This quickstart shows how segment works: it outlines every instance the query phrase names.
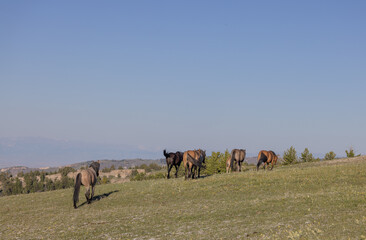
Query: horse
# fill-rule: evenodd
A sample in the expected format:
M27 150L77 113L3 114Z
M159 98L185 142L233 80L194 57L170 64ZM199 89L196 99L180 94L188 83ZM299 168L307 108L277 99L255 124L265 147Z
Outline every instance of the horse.
M263 167L265 171L265 167L266 163L268 166L271 162L271 166L272 165L270 170L272 170L274 166L277 163L278 157L272 150L267 151L265 150L261 150L258 154L257 161L258 159L257 167L257 171L259 170L259 166L263 163Z
M233 156L229 155L226 161L226 173L227 173L231 172L232 168L232 160L231 162L232 157Z
M94 194L95 186L97 182L97 179L99 175L100 161L96 161L98 162L92 162L89 168L78 173L75 180L73 199L74 208L76 209L77 208L76 203L78 202L79 198L80 186L83 185L85 186L87 190L85 194L86 199L88 204L90 204L92 199L93 199ZM92 191L90 197L90 187Z
M234 162L236 165L236 170L240 172L241 172L241 166L245 159L246 155L246 150L244 149L233 149L231 153L231 165L230 163L232 170L234 166Z
M194 178L200 177L200 170L203 166L202 163L205 163L206 152L200 149L198 150L189 150L183 153L183 162L185 169L185 179L187 179L191 177ZM195 173L198 169L198 172L197 177Z
M178 151L175 153L172 152L168 153L164 149L163 153L166 158L167 168L168 173L167 177L169 180L170 176L170 172L173 166L174 166L176 170L175 176L177 179L178 175L178 171L181 163L183 159L183 153L182 153Z

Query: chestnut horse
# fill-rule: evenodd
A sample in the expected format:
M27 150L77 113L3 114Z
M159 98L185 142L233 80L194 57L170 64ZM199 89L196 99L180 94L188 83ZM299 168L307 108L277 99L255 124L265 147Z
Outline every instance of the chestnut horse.
M76 203L78 202L79 198L80 186L83 185L85 186L87 190L85 194L86 199L88 204L90 204L92 199L94 195L95 186L97 182L97 179L99 175L100 161L96 162L92 162L89 168L78 173L75 180L74 192L73 197L74 208L76 209L77 208ZM90 188L92 189L91 196L90 195Z
M163 153L166 158L167 167L168 173L167 177L169 180L170 176L170 172L173 166L175 167L176 171L175 175L176 179L178 177L178 173L180 165L183 159L183 153L179 152L179 151L175 153L172 152L168 153L164 149Z
M278 157L272 150L267 151L265 150L261 150L258 155L257 161L258 159L257 167L257 171L258 171L261 164L263 163L263 167L265 170L265 165L267 164L268 166L271 162L271 166L272 165L270 170L272 170L274 166L277 163Z
M191 177L194 178L200 177L200 171L203 166L202 164L205 163L206 152L200 149L198 150L189 150L183 153L183 164L185 168L185 179L187 179ZM198 172L196 176L196 171Z

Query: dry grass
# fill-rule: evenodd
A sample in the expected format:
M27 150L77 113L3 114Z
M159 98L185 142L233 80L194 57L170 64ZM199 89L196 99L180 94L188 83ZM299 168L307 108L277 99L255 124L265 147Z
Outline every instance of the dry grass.
M216 175L197 180L184 181L183 178L166 180L166 179L118 184L98 185L96 191L97 198L91 205L84 204L75 211L72 206L72 189L5 197L0 198L0 239L178 239L356 239L365 239L366 232L366 157L321 162L298 164L290 166L278 167L271 171L254 171L250 170L240 173ZM78 204L83 204L83 196L79 196L82 201Z

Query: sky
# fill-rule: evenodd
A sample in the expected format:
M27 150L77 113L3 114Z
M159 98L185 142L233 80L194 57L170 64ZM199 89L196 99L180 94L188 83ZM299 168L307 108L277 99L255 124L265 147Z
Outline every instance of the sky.
M366 94L366 1L360 1L145 1L0 1L0 139L32 137L118 146L127 146L156 154L165 149L172 151L202 148L210 152L236 148L245 148L249 154L255 156L261 149L271 149L280 154L293 145L299 154L306 147L315 154L324 154L332 150L339 156L345 156L345 150L352 146L359 153L366 154Z

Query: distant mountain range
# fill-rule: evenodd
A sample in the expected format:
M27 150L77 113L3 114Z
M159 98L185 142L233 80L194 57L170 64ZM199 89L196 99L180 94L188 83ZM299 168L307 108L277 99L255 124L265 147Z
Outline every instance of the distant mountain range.
M133 146L121 145L90 143L71 141L57 140L39 137L26 137L22 138L0 138L0 168L3 168L13 166L22 166L35 167L58 166L65 165L77 162L104 159L133 159L137 158L144 159L159 159L163 157L162 151L146 151Z
M14 173L21 171L27 172L37 170L42 170L50 172L58 170L60 166L71 166L76 169L89 164L91 160L106 159L124 159L122 160L103 160L101 168L110 167L113 163L116 168L123 167L138 166L142 164L149 164L153 162L160 164L165 164L165 159L161 160L163 157L162 151L147 151L132 146L89 143L73 141L56 140L47 138L37 137L24 137L22 138L0 138L0 169ZM246 162L251 164L256 162L256 157L247 157Z
M138 166L140 166L144 164L149 165L153 163L157 164L161 166L166 165L166 163L165 158L163 159L154 160L148 159L136 159L114 160L100 160L101 168L101 169L108 168L112 167L113 166L117 169L120 167L124 168L128 168ZM89 166L92 162L93 161L87 161L85 162L81 162L63 166L55 167L30 168L28 167L23 166L19 166L4 168L0 169L0 173L3 172L7 172L13 175L14 176L18 174L20 172L27 173L31 171L36 171L53 172L57 171L61 168L66 167L71 167L75 169L76 170L82 168L80 167L85 167Z

